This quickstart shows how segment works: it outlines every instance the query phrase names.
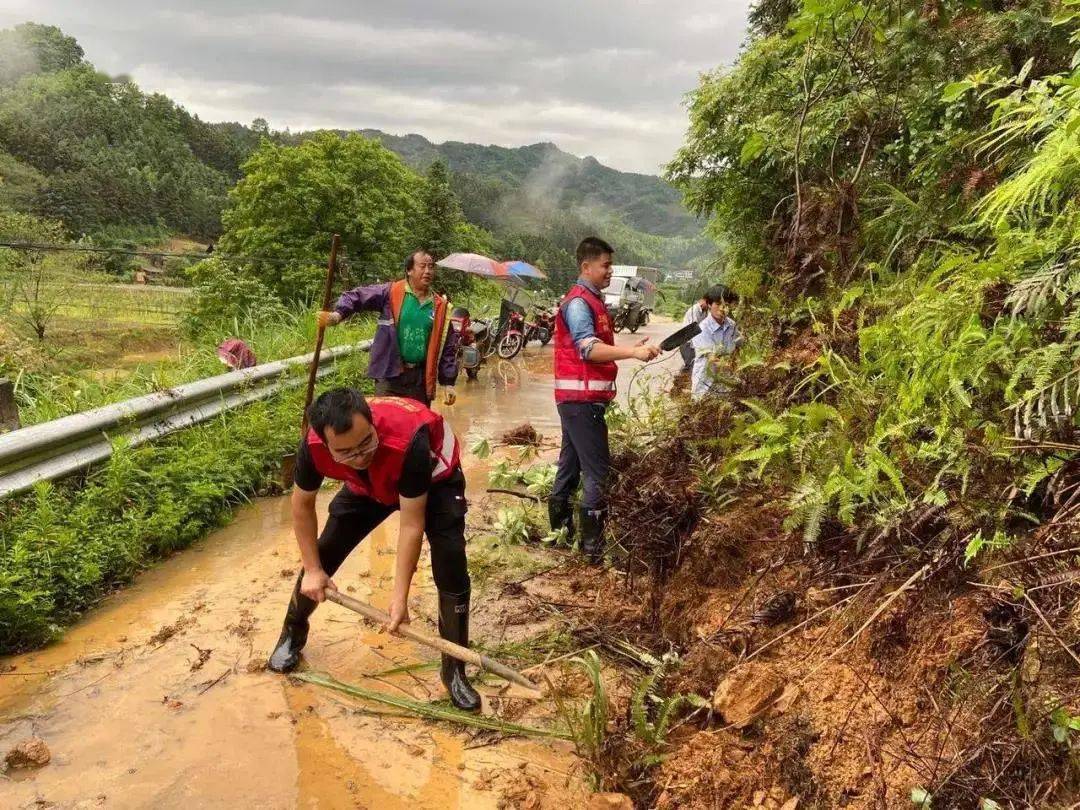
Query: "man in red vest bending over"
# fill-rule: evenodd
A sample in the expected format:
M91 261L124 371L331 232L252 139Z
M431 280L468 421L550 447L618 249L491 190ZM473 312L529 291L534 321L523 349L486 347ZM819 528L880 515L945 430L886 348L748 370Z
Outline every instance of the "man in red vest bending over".
M562 444L554 486L549 502L549 516L553 531L564 527L573 536L571 499L583 476L584 480L579 516L583 551L593 564L600 564L604 553L603 534L606 512L605 490L610 464L607 426L605 421L606 407L616 394L617 361L627 359L651 360L660 353L657 347L646 345L647 337L632 347L615 347L612 325L601 292L611 281L613 248L601 239L589 236L579 244L576 251L580 278L563 299L556 318L554 360L555 394L562 430Z
M438 590L440 635L447 640L468 647L470 584L465 551L465 480L460 467L458 441L442 417L415 400L393 397L367 399L353 388L338 388L322 394L309 410L310 430L298 448L291 501L294 532L304 567L289 603L282 633L267 665L272 671L285 673L296 667L308 635L308 618L330 589L337 589L331 578L352 550L393 512L400 509L394 583L389 610L391 632L409 619L407 602L425 531L430 545L433 577ZM465 677L464 664L443 654L440 676L456 708L477 711L481 699ZM345 482L331 502L326 524L319 535L316 514L316 496L325 477Z

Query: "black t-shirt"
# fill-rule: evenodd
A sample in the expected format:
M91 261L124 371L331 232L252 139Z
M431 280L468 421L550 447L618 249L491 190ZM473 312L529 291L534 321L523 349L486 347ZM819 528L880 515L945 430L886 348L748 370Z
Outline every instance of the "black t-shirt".
M431 457L429 431L425 425L418 430L406 451L398 487L399 495L408 498L415 498L427 493L430 487L433 462ZM299 488L306 491L316 491L321 487L324 477L316 468L305 438L301 441L297 453L294 469L294 484ZM366 478L366 471L357 471L362 479Z

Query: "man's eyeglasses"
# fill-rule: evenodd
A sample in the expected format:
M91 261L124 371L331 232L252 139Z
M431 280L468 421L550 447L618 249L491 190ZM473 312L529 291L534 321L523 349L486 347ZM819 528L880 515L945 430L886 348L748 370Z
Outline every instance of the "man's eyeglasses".
M347 461L367 454L374 451L378 445L378 440L376 434L372 433L368 438L355 447L347 450L339 450L328 446L329 451L333 457L341 461Z

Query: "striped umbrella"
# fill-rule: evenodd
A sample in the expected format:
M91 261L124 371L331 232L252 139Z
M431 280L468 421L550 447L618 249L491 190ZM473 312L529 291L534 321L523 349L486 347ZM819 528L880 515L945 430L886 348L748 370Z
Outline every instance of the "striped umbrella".
M447 256L437 262L438 266L486 277L493 278L515 279L522 278L546 278L545 274L533 265L520 260L500 262L478 254L468 253L455 253Z

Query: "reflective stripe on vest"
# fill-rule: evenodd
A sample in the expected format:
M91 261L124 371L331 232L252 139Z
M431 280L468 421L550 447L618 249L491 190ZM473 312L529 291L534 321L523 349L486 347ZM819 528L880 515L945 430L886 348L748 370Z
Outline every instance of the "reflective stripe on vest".
M554 387L561 390L596 391L612 391L616 390L616 384L614 381L594 380L585 381L581 380L558 379L554 381Z
M435 481L447 476L453 470L454 459L461 457L456 436L452 430L444 424L442 447L437 449L432 445L432 454L435 465L432 472L432 480Z

